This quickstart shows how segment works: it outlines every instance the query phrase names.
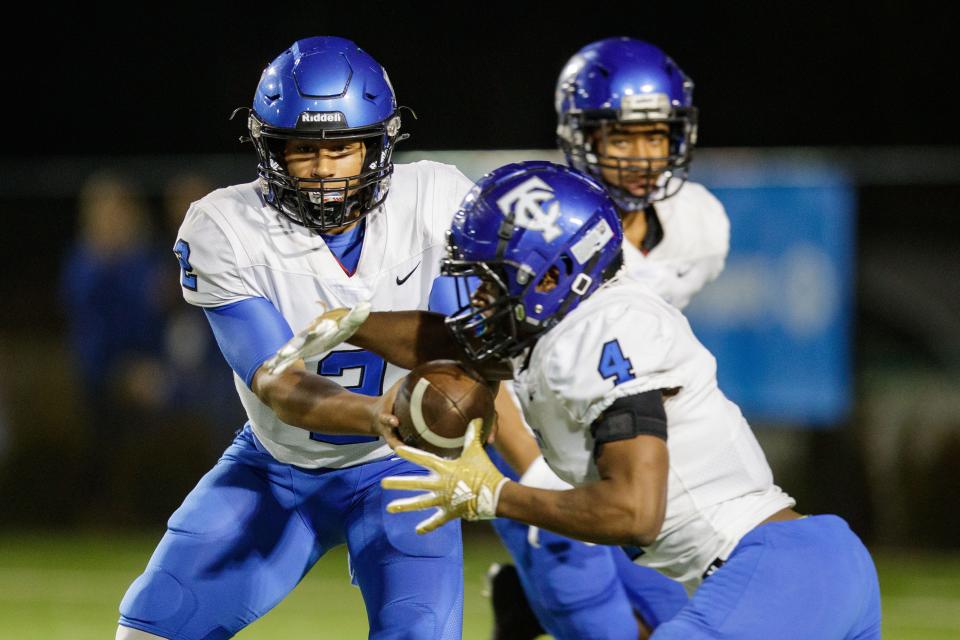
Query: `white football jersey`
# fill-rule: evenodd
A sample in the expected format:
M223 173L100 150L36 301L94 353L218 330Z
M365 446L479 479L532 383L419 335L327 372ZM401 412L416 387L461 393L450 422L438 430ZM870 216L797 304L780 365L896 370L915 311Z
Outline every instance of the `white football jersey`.
M696 338L683 314L642 283L623 275L599 289L536 343L526 369L516 372L515 389L527 422L534 430L547 463L560 478L576 486L599 479L593 455L594 441L589 427L616 399L656 389L680 389L665 401L669 458L668 499L663 527L656 540L637 561L695 588L712 560L725 559L743 535L771 515L795 502L775 484L763 453L738 407L726 398L717 385L715 359Z
M216 307L259 296L272 302L296 334L327 308L350 307L369 299L375 311L427 309L428 298L445 248L445 235L454 214L472 183L453 166L424 161L395 167L388 196L379 210L368 215L361 253L355 274L348 276L321 236L287 219L264 201L257 181L214 191L190 207L178 237L188 244L189 275L196 275L196 290L182 287L185 300L200 307ZM391 451L382 439L348 444L283 423L235 374L235 385L254 432L267 450L278 460L306 468L336 468L363 463L389 455ZM305 362L308 370L317 372L347 388L379 394L408 372L346 343L327 353Z
M729 249L729 221L722 204L702 185L688 181L670 198L653 204L663 231L663 239L645 255L628 241L624 240L624 262L627 269L636 279L644 281L657 293L679 309L683 309L695 294L722 272Z

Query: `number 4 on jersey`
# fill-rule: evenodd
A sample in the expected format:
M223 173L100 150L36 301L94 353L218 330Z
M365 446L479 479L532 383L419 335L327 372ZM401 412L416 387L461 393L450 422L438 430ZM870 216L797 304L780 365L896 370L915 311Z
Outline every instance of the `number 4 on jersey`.
M614 384L615 386L634 379L635 375L629 358L624 357L620 346L618 340L614 339L605 343L603 346L598 369L599 374L605 379L614 378Z

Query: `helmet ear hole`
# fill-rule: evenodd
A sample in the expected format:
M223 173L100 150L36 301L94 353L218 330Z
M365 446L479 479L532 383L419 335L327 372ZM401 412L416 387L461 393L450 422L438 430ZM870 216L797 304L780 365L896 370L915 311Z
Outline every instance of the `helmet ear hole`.
M556 265L552 265L546 272L538 282L535 289L538 293L548 293L554 290L558 285L560 277L560 270Z

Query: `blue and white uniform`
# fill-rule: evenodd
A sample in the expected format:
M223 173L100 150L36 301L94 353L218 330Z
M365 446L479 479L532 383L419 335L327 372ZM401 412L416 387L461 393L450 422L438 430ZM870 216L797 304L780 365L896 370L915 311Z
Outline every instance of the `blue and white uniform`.
M879 638L880 606L877 576L867 549L839 517L823 516L760 525L770 516L795 504L775 483L765 457L738 407L724 396L716 382L716 360L696 339L683 315L644 284L624 275L604 285L536 343L524 369L516 371L515 389L526 420L535 431L547 464L561 479L575 486L598 480L591 425L616 399L656 390L676 390L665 399L669 469L665 517L661 532L635 561L681 582L695 595L679 613L656 630L654 638L774 638L778 637Z
M399 493L380 489L382 476L421 472L417 467L394 457L383 440L367 436L321 435L285 423L250 390L255 370L297 331L329 307L350 307L368 299L376 311L426 309L452 215L472 184L455 167L429 162L395 166L388 198L345 237L324 237L295 223L265 203L258 182L217 190L190 207L174 248L180 260L183 295L188 302L204 308L223 352L234 371L236 388L250 419L213 469L202 479L170 519L166 533L144 572L129 589L121 605L121 625L177 640L217 640L230 637L275 606L329 548L347 543L354 581L362 591L369 618L371 638L460 638L462 619L462 549L458 525L423 536L413 533L416 517L385 516L385 505ZM305 363L307 368L358 393L376 396L408 372L346 343Z
M653 571L626 562L621 549L591 545L507 519L497 519L494 526L514 560L530 604L542 626L559 640L593 638L598 640L635 638L638 632L633 616L633 611L639 612L646 624L654 628L677 613L687 602L687 592L677 583ZM700 184L687 181L673 197L656 203L655 209L662 233L661 241L645 254L625 239L623 246L625 270L679 309L685 307L694 295L721 273L729 248L729 221L722 204ZM489 449L492 459L505 474L529 486L547 489L564 489L570 486L555 475L540 458L519 478L495 451Z

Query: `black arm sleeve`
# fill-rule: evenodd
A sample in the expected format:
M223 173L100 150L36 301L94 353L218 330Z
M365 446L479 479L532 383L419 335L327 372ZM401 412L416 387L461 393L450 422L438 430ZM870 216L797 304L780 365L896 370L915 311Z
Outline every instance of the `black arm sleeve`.
M667 440L667 425L661 390L652 390L646 392L619 398L596 419L591 426L591 433L595 439L594 458L598 455L601 446L608 442L631 439L639 435L651 435Z

